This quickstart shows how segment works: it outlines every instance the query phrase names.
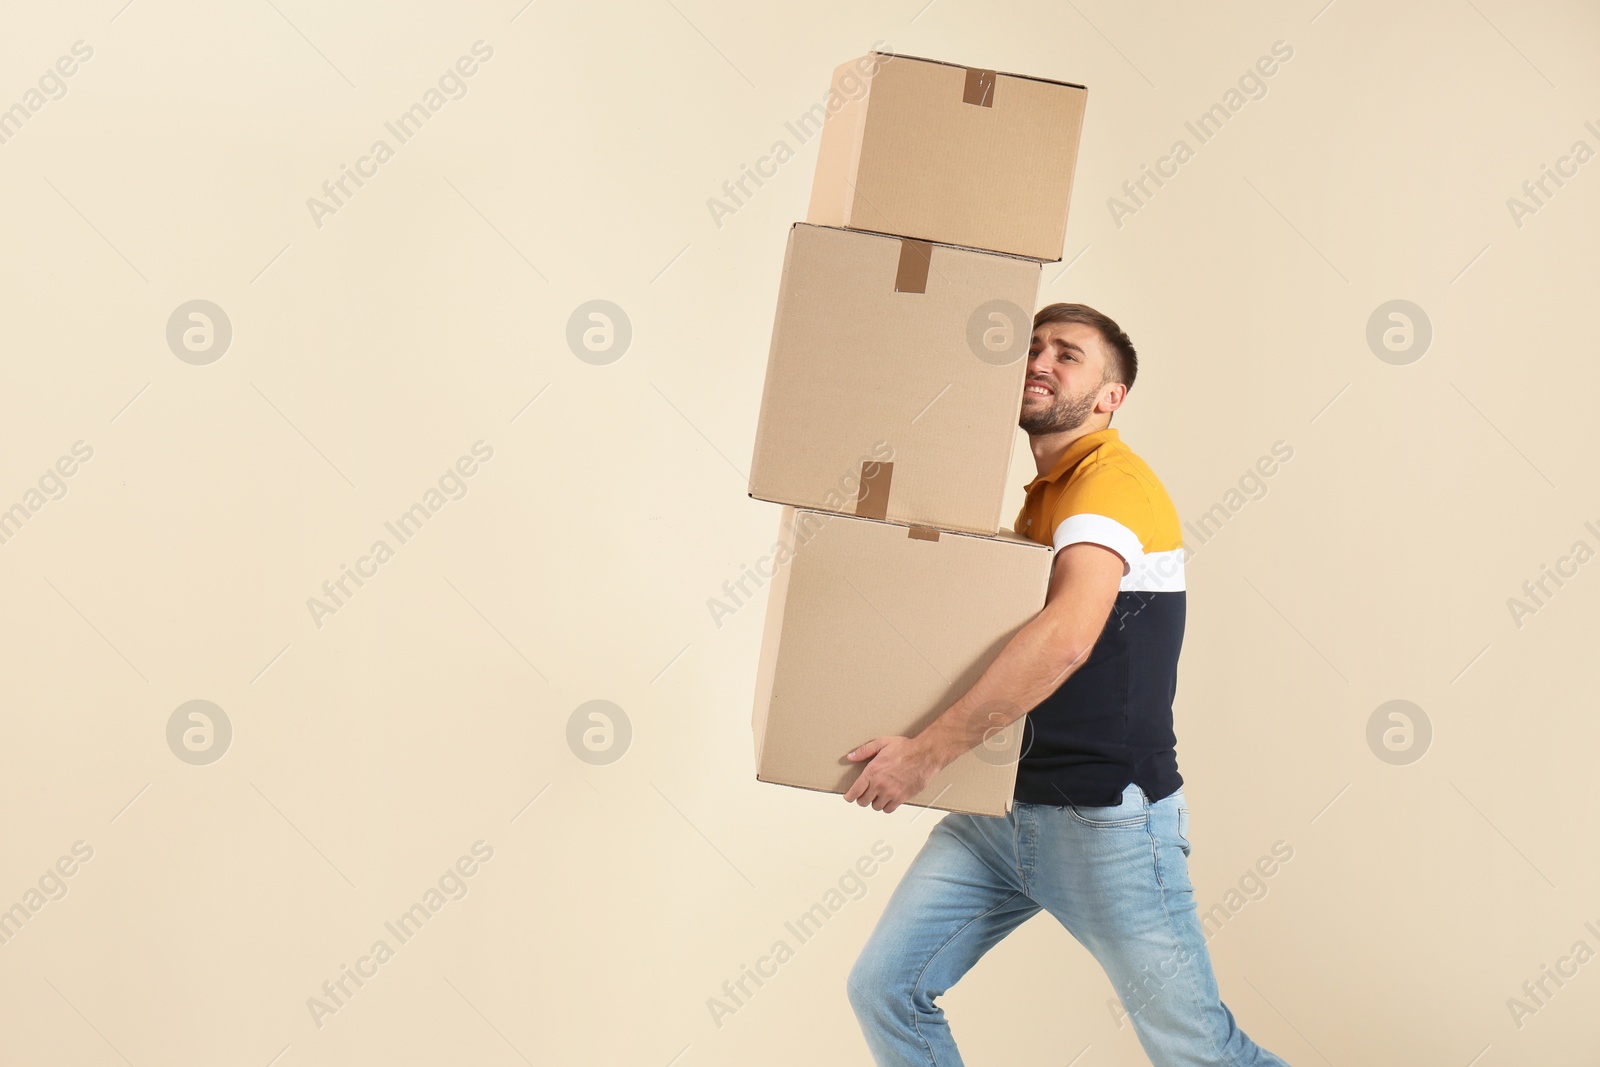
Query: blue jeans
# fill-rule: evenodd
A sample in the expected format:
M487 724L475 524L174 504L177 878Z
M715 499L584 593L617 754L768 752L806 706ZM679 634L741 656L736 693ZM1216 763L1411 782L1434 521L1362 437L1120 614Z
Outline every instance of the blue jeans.
M1007 817L987 817L950 813L936 826L902 878L848 976L847 993L878 1067L957 1067L963 1063L942 1008L933 1003L987 951L1023 922L1044 908L1092 953L1107 973L1147 1055L1156 1067L1287 1067L1284 1060L1256 1045L1236 1024L1233 1014L1220 1000L1188 874L1188 805L1181 789L1153 804L1136 784L1128 784L1117 807L1054 806L1017 801Z

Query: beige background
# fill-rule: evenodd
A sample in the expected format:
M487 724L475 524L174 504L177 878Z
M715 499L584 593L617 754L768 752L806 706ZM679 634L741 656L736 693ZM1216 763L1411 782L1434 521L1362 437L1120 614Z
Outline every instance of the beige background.
M868 1064L844 991L845 972L936 816L908 807L889 816L753 780L749 721L762 600L715 626L705 602L772 545L779 510L744 493L786 227L806 210L814 141L719 227L706 204L824 94L833 66L872 47L1078 81L1091 92L1065 260L1046 269L1042 298L1088 301L1123 321L1145 368L1117 425L1195 521L1281 440L1294 455L1190 562L1190 613L1177 716L1201 908L1221 902L1279 840L1294 854L1210 941L1224 997L1250 1035L1296 1064L1580 1064L1593 1053L1600 964L1589 962L1519 1027L1506 1002L1600 927L1600 860L1593 854L1597 563L1588 563L1518 628L1506 602L1600 524L1592 312L1600 163L1590 162L1519 228L1506 201L1600 122L1592 3L1444 2L896 4L311 4L301 0L8 6L0 39L0 107L15 103L80 39L94 54L0 151L5 378L0 400L0 508L20 503L77 440L94 452L0 549L5 742L0 751L0 908L22 902L77 841L94 851L0 950L4 1064ZM944 1000L969 1063L1143 1064L1102 972L1056 923L1040 916L998 947ZM1106 203L1280 39L1294 56L1153 198L1117 226ZM480 39L494 56L320 228L305 204ZM494 456L320 628L306 606L481 439ZM624 308L634 336L622 359L600 367L577 359L564 339L573 309L598 297ZM164 338L174 308L213 300L233 323L232 346L208 366L179 361ZM1367 346L1368 316L1394 298L1424 308L1434 336L1421 360L1391 366ZM223 759L191 766L167 745L173 710L198 698L223 708L234 734ZM1433 726L1424 758L1395 766L1368 745L1368 719L1389 699L1414 701ZM622 759L591 766L568 747L568 719L594 699L614 701L632 726ZM893 858L804 946L785 930L881 838ZM494 853L408 944L384 929L480 840ZM396 951L320 1028L306 1002L383 937ZM720 1027L706 1003L782 938L795 955ZM1019 435L1010 510L1032 473Z

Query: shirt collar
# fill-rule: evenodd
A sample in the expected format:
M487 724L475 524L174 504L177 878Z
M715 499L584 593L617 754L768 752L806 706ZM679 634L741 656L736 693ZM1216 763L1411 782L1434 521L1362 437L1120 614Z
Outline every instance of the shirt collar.
M1037 485L1058 480L1068 473L1091 452L1105 443L1120 444L1117 428L1107 427L1082 436L1072 441L1054 466L1048 473L1037 476L1025 486L1025 491L1030 491Z

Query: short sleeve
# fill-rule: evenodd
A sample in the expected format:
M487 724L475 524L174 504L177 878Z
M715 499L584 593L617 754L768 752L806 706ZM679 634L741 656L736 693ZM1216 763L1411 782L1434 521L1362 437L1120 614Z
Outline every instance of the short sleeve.
M1144 556L1144 536L1151 524L1150 504L1142 486L1130 474L1110 468L1098 468L1075 478L1058 500L1053 516L1052 544L1057 552L1074 543L1087 542L1099 544L1115 552L1124 560L1124 577Z

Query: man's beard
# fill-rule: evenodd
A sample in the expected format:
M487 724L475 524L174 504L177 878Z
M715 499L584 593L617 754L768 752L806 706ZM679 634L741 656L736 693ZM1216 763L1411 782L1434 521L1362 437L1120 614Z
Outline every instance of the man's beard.
M1023 413L1019 421L1020 427L1031 436L1050 434L1073 430L1082 425L1094 408L1099 386L1075 396L1056 394L1053 402L1048 408L1031 413Z

